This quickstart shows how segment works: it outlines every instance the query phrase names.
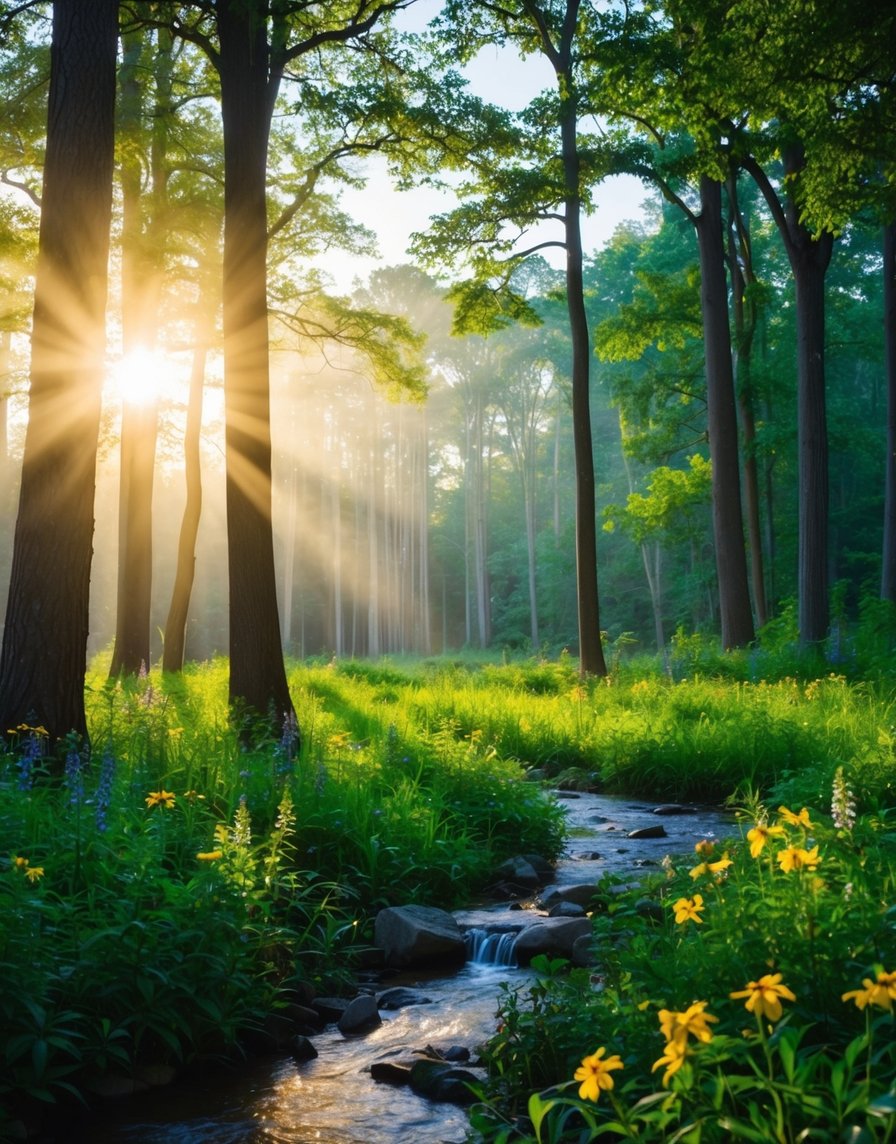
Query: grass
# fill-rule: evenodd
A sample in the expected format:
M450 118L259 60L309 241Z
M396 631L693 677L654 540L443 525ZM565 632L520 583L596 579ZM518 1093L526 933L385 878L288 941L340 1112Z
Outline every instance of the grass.
M300 731L286 723L280 741L246 749L227 716L226 661L191 665L183 675L109 684L101 661L90 674L87 694L93 751L89 760L70 743L62 779L49 775L39 728L22 727L0 762L0 819L5 851L0 861L0 1024L6 1032L0 1098L11 1119L36 1104L83 1098L109 1073L136 1075L148 1067L227 1055L297 988L337 989L366 950L379 907L414 900L450 908L485 884L500 860L525 851L555 857L563 846L562 812L542 793L545 785L577 786L665 800L741 798L823 809L838 769L860 805L864 860L849 868L866 927L890 881L867 856L887 853L892 835L867 823L887 823L894 796L894 696L883 675L862 683L840 674L755 678L756 657L726 656L714 663L702 642L680 640L672 674L647 661L618 661L608 681L581 682L568 658L497 664L450 661L314 662L288 665ZM550 1057L531 1042L512 1086L514 1099L562 1079L576 1055L591 1051L578 1010L591 1013L591 992L559 969L546 985L557 1057L550 1081L539 1069ZM735 980L734 966L701 977L694 950L659 953L614 895L607 908L637 934L617 963L614 997L632 993L641 941L651 966L666 965L687 1004ZM762 928L763 899L752 890L752 915L719 906L718 927L692 925L703 934ZM869 956L831 970L838 983L873 970ZM720 887L751 884L745 871ZM661 890L685 896L687 881ZM775 926L790 916L779 902ZM546 1133L557 1113L542 1117ZM500 1111L489 1127L500 1133Z

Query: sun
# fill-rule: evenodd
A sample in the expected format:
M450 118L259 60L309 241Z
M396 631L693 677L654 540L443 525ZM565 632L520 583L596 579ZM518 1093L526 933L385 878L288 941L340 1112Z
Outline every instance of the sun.
M123 404L135 406L148 406L173 396L178 387L177 371L169 358L159 351L140 347L125 354L112 366L110 379L113 387Z

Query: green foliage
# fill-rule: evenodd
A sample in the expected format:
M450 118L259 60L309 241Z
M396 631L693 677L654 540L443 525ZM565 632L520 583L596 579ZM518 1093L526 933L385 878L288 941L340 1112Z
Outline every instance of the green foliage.
M669 856L664 874L634 891L606 882L593 919L598 972L571 970L563 962L534 962L537 980L529 989L507 990L500 1008L500 1030L484 1051L490 1074L472 1119L482 1138L499 1141L580 1142L618 1137L670 1141L705 1141L890 1140L896 1113L896 1060L892 1030L896 983L892 901L896 881L891 817L855 816L852 793L842 773L833 789L832 816L782 806L774 815L754 798L742 813L742 835L728 841L704 840L694 856ZM660 908L639 909L646 891ZM593 1092L577 1084L591 1075L598 1078Z

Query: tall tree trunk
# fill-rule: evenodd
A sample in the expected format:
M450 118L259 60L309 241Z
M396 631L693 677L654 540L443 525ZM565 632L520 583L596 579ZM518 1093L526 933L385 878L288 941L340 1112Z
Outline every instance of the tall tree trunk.
M556 66L561 107L561 148L564 177L564 232L566 256L566 289L572 351L572 409L575 469L576 564L580 671L582 675L607 675L607 668L602 648L599 609L596 538L596 504L590 400L590 370L591 350L584 299L581 224L580 163L577 140L578 118L572 74L572 43L574 39L579 5L578 0L567 0L561 44Z
M887 442L884 525L882 564L881 597L896 603L896 220L885 226L883 241L884 305L887 394Z
M703 323L709 442L712 465L712 514L718 587L722 647L726 649L748 646L754 637L748 582L740 492L738 437L724 258L724 236L721 205L721 183L704 175L700 179L701 213L695 220L700 258L701 282L701 306Z
M119 549L116 624L110 675L135 674L150 665L151 592L152 586L152 503L157 427L157 400L154 392L126 394L122 400L119 499ZM122 346L125 355L151 349L156 339L158 292L157 252L153 252L144 233L144 210L141 153L144 95L141 80L141 59L145 36L141 29L123 35L123 58L120 74L119 128L124 141L121 166L122 212Z
M0 666L0 734L23 723L43 725L53 743L73 731L87 741L84 695L96 464L105 342L105 315L112 190L118 0L54 0L47 138L32 334L31 383L19 505Z
M798 354L798 447L799 503L798 612L800 642L806 646L817 645L827 637L829 624L829 575L828 564L829 490L824 357L825 318L825 276L832 248L832 236L828 234L815 241L803 232L792 261L795 281ZM802 231L801 223L794 222L792 226Z
M800 643L805 647L819 644L827 636L829 621L828 520L829 497L824 354L825 324L825 278L833 248L833 236L829 231L814 237L801 222L798 198L799 176L806 159L801 144L795 143L783 148L784 173L790 192L784 206L763 170L750 158L744 164L756 180L770 208L788 254L796 291L799 518L798 530L798 622Z
M162 664L164 672L180 672L185 664L186 627L195 573L196 544L201 516L202 500L202 486L200 445L204 381L209 332L202 328L194 349L184 436L184 454L186 497L178 544L177 561L170 605L166 622ZM205 325L207 320L199 319Z
M735 385L741 428L745 511L749 541L751 582L757 626L763 627L769 619L767 600L760 506L759 468L756 453L756 427L751 377L754 342L758 317L756 303L747 304L746 283L755 284L756 280L752 259L752 247L748 225L741 210L737 190L737 174L732 172L727 183L730 210L729 231L730 240L728 262L731 275L736 338L735 369Z
M277 603L272 521L269 350L267 284L266 162L273 92L270 80L266 20L259 4L233 0L217 0L224 149L225 201L223 294L226 480L228 545L230 652L230 702L257 718L269 718L274 731L286 713L293 712L284 666Z

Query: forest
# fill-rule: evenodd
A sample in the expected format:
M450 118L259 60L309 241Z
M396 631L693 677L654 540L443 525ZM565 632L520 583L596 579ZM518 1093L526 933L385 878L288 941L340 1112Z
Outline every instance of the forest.
M709 805L732 827L625 879L602 876L582 900L595 960L535 959L528 994L503 993L493 1034L479 1052L468 1138L486 1144L575 1144L618 1136L660 1141L890 1140L896 1129L896 927L896 703L896 8L885 0L239 0L0 0L0 833L0 1139L58 1139L110 1095L271 1052L270 1019L325 994L354 989L375 955L378 912L404 903L458 910L486 892L501 864L529 854L554 867L571 843L562 801L583 794ZM627 198L616 226L595 230L611 196ZM381 254L391 227L405 247L395 258Z
M875 600L893 601L893 319L892 62L889 6L870 7L842 38L836 12L749 4L477 6L431 5L412 22L413 4L263 6L119 4L106 14L106 88L97 90L100 59L59 53L65 92L45 129L51 12L46 4L5 5L3 175L3 580L10 584L0 685L7 725L31 715L83 733L77 681L85 655L111 646L113 670L133 673L164 656L166 669L229 650L236 696L257 710L286 709L280 655L434 653L470 648L578 654L585 672L604 673L608 645L664 650L677 630L718 636L726 648L748 646L769 623L788 626L801 647L848 654L844 633ZM331 251L370 254L376 235L340 207L340 191L362 185L369 155L384 163L399 188L439 188L448 207L412 236L408 262L376 269L341 294L326 269ZM520 111L485 103L469 92L462 67L496 44L532 68L532 93ZM52 696L11 692L40 590L44 621L72 635ZM625 173L643 182L645 207L598 249L584 249L582 227L602 182ZM85 442L54 455L57 527L39 526L43 471L31 466L45 436ZM61 372L35 348L59 335L84 368ZM67 69L91 77L81 95L94 120L75 107ZM91 568L89 502L97 480L97 556ZM73 327L56 331L54 314L87 307ZM55 407L56 388L80 398ZM71 575L55 575L64 550ZM91 173L68 159L91 156Z

